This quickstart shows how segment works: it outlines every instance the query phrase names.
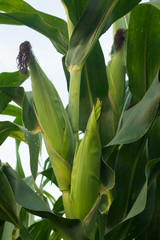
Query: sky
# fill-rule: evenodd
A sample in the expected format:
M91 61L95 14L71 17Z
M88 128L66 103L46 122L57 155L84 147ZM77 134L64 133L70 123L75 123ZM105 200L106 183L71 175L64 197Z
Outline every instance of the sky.
M65 77L64 75L61 61L62 55L58 53L51 43L49 39L37 32L29 28L24 26L20 26L0 25L0 72L12 72L17 71L16 57L17 57L20 44L25 41L30 41L32 48L37 59L42 68L49 78L53 83L57 90L63 102L64 106L66 106L68 102L68 96ZM66 20L66 15L64 9L60 0L27 0L26 2L28 3L38 10L39 10ZM2 162L8 162L14 169L16 164L15 147L15 142L13 138L8 138L0 147L0 158ZM103 50L106 63L110 60L109 55L113 39L112 27L100 38L101 45ZM29 155L28 148L26 144L22 143L20 149L20 153L23 165L27 174L30 175L29 160ZM31 83L29 79L22 85L26 91L31 91ZM43 166L43 160L47 159L47 154L45 149L43 145L43 151L41 163ZM6 116L0 116L0 121L9 120L13 120L13 118Z

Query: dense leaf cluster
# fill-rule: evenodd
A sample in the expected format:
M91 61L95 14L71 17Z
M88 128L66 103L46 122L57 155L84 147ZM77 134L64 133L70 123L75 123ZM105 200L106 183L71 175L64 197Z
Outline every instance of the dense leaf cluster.
M69 100L67 109L65 109L56 90L39 65L31 49L30 43L26 42L21 45L18 57L18 67L21 72L5 73L0 73L0 113L15 117L14 121L0 121L0 145L4 142L8 136L15 138L16 146L17 166L15 171L1 159L0 168L0 239L47 240L62 239L73 240L141 240L160 239L160 231L159 227L160 219L160 119L159 115L160 89L160 0L155 0L141 5L139 0L62 0L67 16L68 22L37 10L22 0L0 0L0 24L25 25L37 31L50 39L53 45L61 55L69 93ZM99 37L106 32L112 24L115 37L110 55L111 59L106 66L103 53L99 41ZM26 178L19 154L19 148L22 141L28 144L30 156L30 166L32 176ZM49 156L44 162L43 171L38 172L38 161L41 150L42 136ZM46 191L45 187L47 183L55 184L62 191L62 196L56 201L53 195ZM21 85L28 77L28 67L32 85L32 92L26 92ZM35 181L37 176L41 177L41 186L36 186ZM17 106L10 104L13 99ZM84 134L80 141L80 133ZM35 220L35 216L39 216L39 220Z

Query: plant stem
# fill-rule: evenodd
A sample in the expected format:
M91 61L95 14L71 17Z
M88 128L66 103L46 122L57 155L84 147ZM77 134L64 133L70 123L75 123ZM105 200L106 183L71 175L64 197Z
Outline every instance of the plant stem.
M74 219L75 217L72 209L71 202L70 191L63 191L62 194L63 201L65 212L66 217L70 219Z
M71 71L70 75L70 79L69 96L69 102L68 111L71 124L73 130L74 138L75 136L76 146L79 141L78 133L79 129L79 108L80 94L80 90L81 74L81 70L79 69L75 69L77 70Z

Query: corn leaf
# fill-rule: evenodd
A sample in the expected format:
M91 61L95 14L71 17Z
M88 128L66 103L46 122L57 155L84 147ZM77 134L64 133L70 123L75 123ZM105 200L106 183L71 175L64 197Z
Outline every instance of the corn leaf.
M70 71L72 71L71 69L75 67L75 68L79 68L81 69L86 59L97 40L108 18L118 1L116 0L112 1L108 0L100 0L102 1L94 0L90 0L83 14L75 28L71 38L70 43L69 50L67 54L67 65Z
M104 162L102 158L101 163L101 167L100 178L106 189L108 190L113 188L115 183L115 174L111 167Z
M29 132L24 128L20 126L19 127L25 138L27 142L29 147L30 159L30 167L32 175L35 181L37 175L38 167L38 160L40 149L40 140L38 132L37 134L33 134Z
M141 156L144 146L145 139L141 139L137 142L129 145L123 145L117 157L115 169L116 181L115 183L116 195L109 210L108 217L108 227L112 227L116 225L120 222L126 217L129 210L132 205L137 197L137 191L139 195L139 192L143 186L145 179L145 173L144 173L140 170L145 168L146 162L145 157L142 158ZM136 175L136 183L137 189L133 188L134 182L134 178ZM137 171L140 171L140 177L138 177L139 172ZM133 194L131 199L130 194ZM128 157L131 156L130 158ZM138 187L137 185L138 182Z
M152 127L150 133L148 137L148 142L149 142L148 146L149 154L149 158L152 159L160 157L160 150L159 146L160 142L160 118L158 117Z
M2 72L4 73L0 73L0 112L1 112L6 108L8 104L12 99L10 95L9 96L3 92L4 89L5 91L7 87L8 90L8 87L15 87L15 88L22 84L27 78L28 77L19 74L19 72L10 72L12 73ZM18 93L18 90L17 91Z
M145 232L143 235L143 232L138 239L137 237L137 240L143 239L145 233L145 239L148 240L152 239L153 237L153 239L160 238L159 221L160 223L160 214L159 216L160 208L159 202L160 196L160 174L157 178L156 187L156 192L154 206L154 210L151 222L149 226Z
M136 6L140 0L132 0L128 5L128 1L124 0L117 1L117 0L112 1L108 0L89 0L86 8L83 14L75 28L70 41L69 50L67 54L67 65L71 72L75 68L81 68L94 45L104 29L104 27L108 29L111 24L119 18L126 14L128 12L132 10L132 8ZM116 7L117 4L117 9Z
M60 53L64 54L67 52L68 46L68 38L67 25L65 21L63 20L48 14L38 11L25 2L21 0L0 0L0 10L5 12L7 13L0 13L0 24L8 24L25 25L41 33L50 39L52 43L55 47Z
M22 143L20 141L16 140L16 170L21 178L25 178L25 176L22 165L19 152L20 143Z
M113 23L128 13L140 2L142 1L140 0L129 0L131 1L125 0L120 0L115 7L109 17L104 27L103 32L105 32L111 25Z
M62 0L63 5L64 3L65 8L67 8L68 15L74 26L76 25L84 10L87 4L88 0Z
M127 56L127 71L129 78L129 84L130 90L132 94L132 102L134 103L140 101L150 86L158 71L160 67L160 47L159 49L160 41L160 33L159 29L160 15L160 8L158 9L153 5L159 2L157 1L151 2L137 6L132 12L130 16L130 19L128 33Z
M24 91L23 87L0 87L0 90L4 97L8 99L8 103L9 102L12 100L17 104L20 106L22 106L23 102L24 95Z
M34 179L36 178L38 166L38 159L40 148L40 143L38 134L32 134L29 132L23 127L14 123L7 121L3 121L5 122L0 122L0 140L1 138L0 144L2 144L8 136L10 136L18 140L27 142L29 146L30 157L30 161L31 171Z
M22 141L22 138L24 141L24 137L19 130L18 126L8 121L2 121L4 122L0 122L0 146L10 134L14 132L15 133L16 131L19 135L19 137Z
M90 240L94 240L95 238L95 227L97 216L99 206L101 198L99 197L101 196L99 196L96 201L91 211L84 220L83 223L83 224L85 231L86 235Z
M12 223L5 221L3 227L0 237L1 237L1 240L7 240L11 238L14 227L14 225Z
M16 117L20 119L21 118L21 114L22 114L21 108L18 107L14 105L8 104L6 108L1 112L1 114L6 115L12 116Z
M39 127L38 123L34 110L33 103L33 99L32 92L26 92L23 100L22 113L23 123L26 129L28 129L28 131L31 131L36 132L37 128Z
M160 83L157 74L157 76L151 86L146 93L141 101L135 106L128 111L130 111L128 115L129 115L127 119L124 123L120 131L119 132L108 145L125 144L133 142L139 139L147 132L154 120L156 116L159 104L160 94Z
M36 222L29 227L28 230L33 237L34 240L38 240L49 239L50 234L52 230L54 230L52 223L47 219L42 219L44 220L41 220L37 222Z
M18 227L19 227L19 225L17 215L17 211L16 202L10 185L7 179L7 178L1 169L0 170L0 194L0 219L8 221L12 223Z
M155 159L148 162L145 168L145 177L146 179L137 198L134 203L126 217L118 224L114 227L112 228L108 228L107 231L108 232L105 236L105 239L110 240L115 240L120 237L124 238L128 240L131 240L136 237L145 230L145 229L148 225L150 223L152 214L154 207L155 185L155 181L160 172L160 159ZM129 233L127 237L127 233L126 229L129 229ZM132 220L133 216L134 218L132 222Z
M27 229L19 219L20 227L20 237L25 240L35 240L33 238Z
M17 174L9 165L2 166L2 170L6 176L10 184L14 194L17 203L21 205L22 207L35 214L44 218L44 217L50 220L52 223L60 233L64 239L69 240L75 240L73 239L82 240L87 240L83 232L83 228L81 222L77 220L66 219L55 215L49 208L37 195Z
M27 78L27 76L22 75L18 72L20 71L15 71L17 72L6 72L0 73L0 87L16 87L22 84Z

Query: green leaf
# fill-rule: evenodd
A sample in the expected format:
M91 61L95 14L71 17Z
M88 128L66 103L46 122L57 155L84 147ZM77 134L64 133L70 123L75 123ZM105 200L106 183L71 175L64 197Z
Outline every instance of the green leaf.
M6 108L8 104L12 99L4 94L0 89L0 113Z
M34 240L32 236L31 236L29 232L21 222L19 220L20 224L20 235L23 240Z
M3 143L8 136L16 133L15 137L17 137L18 134L18 136L21 140L23 139L24 141L24 137L19 130L19 127L15 124L11 123L13 122L6 121L2 121L4 122L0 122L0 146Z
M148 163L145 170L146 174L146 178L148 181L148 188L147 201L145 209L142 213L135 217L131 225L130 231L131 233L127 239L128 240L132 240L134 236L138 236L141 232L140 239L144 239L149 240L151 236L154 238L154 236L158 237L158 231L153 231L153 229L158 229L157 226L157 220L158 215L157 214L159 207L159 206L157 197L159 193L158 186L156 187L155 181L156 179L157 178L157 183L158 181L157 175L158 177L160 173L160 159L154 159L149 162ZM151 224L150 229L150 231L148 227L150 223ZM153 223L154 221L155 225L153 227ZM145 230L144 235L142 232ZM152 217L152 213L153 215L155 217ZM151 221L152 218L152 223ZM138 237L137 240L139 239Z
M0 10L5 12L7 13L0 13L0 24L8 24L25 25L41 33L50 39L52 43L55 47L60 53L64 54L67 52L68 46L68 38L67 25L65 21L61 19L45 13L38 11L30 6L30 5L21 0L0 0Z
M110 27L113 22L124 15L125 15L135 7L141 0L133 0L128 3L128 0L119 0L121 1L113 0L89 0L86 8L83 14L75 28L71 38L70 43L69 50L67 54L67 65L71 72L75 68L81 68L94 45L101 34L103 30L103 32Z
M135 106L129 110L128 115L129 115L127 119L124 123L120 131L119 132L108 145L108 146L112 145L121 144L125 144L133 142L141 138L148 130L152 124L156 116L158 107L159 106L160 92L160 83L157 76L151 86L146 93L142 100Z
M101 198L99 197L101 196L99 196L96 201L92 209L86 217L83 222L83 224L85 231L86 235L86 237L87 235L90 240L94 240L95 238L95 229L96 231L95 227L97 216L97 214Z
M21 142L17 140L16 141L16 160L17 158L16 163L16 170L21 178L25 178L25 176L22 165L19 152L19 147Z
M106 189L108 190L113 188L115 183L115 174L111 167L104 162L102 158L101 163L101 167L100 178Z
M74 26L76 25L84 10L87 4L88 0L62 0L62 2L67 10L69 17L72 22Z
M11 223L6 221L5 220L3 230L1 238L1 240L6 240L11 239L12 234L14 227L15 226Z
M0 144L2 144L8 136L11 136L18 140L25 141L27 142L29 146L30 158L30 165L32 174L34 179L36 179L37 172L38 166L38 158L40 149L40 145L39 134L33 134L29 132L23 127L21 126L8 121L3 121L5 122L0 122Z
M57 186L58 186L58 184L56 180L55 173L54 175L53 169L54 168L50 167L49 168L41 172L42 175L46 177L46 178L52 182Z
M67 65L71 72L75 67L75 69L79 68L81 69L86 59L97 40L108 18L118 1L119 0L89 0L88 4L83 14L75 28L71 38L70 43L69 50L67 54Z
M8 103L12 100L12 96L8 95L3 92L3 89L7 88L8 90L8 87L12 87L16 88L17 87L24 82L27 78L26 76L22 75L17 71L17 72L8 73L6 72L0 73L0 112L1 112L7 107Z
M55 215L49 208L37 195L22 179L20 179L16 172L8 165L3 165L2 169L5 174L6 175L11 186L17 203L28 210L30 212L34 214L50 220L56 229L57 229L64 239L69 240L75 240L73 239L82 240L86 240L88 239L84 236L83 229L81 222L77 220L66 219Z
M139 236L141 237L136 239L138 240L143 239L145 234L145 240L156 239L156 238L159 239L160 237L160 231L159 227L160 217L159 213L160 211L159 198L160 200L160 176L158 176L156 186L156 192L154 206L154 210L151 222L149 226L145 232L143 232L145 233Z
M62 196L60 196L56 202L55 202L53 210L56 215L62 216L64 213L64 208L62 198Z
M24 97L22 109L23 118L23 122L25 127L26 128L30 131L36 131L36 128L38 128L38 123L34 110L33 103L33 99L32 92L26 92Z
M99 232L98 237L100 237L96 239L103 240L104 240L105 229L106 225L107 215L105 214L102 215L102 214L98 216L97 221Z
M143 171L146 163L144 162L143 157L141 160L141 153L143 149L144 145L144 139L142 139L137 142L127 145L123 145L117 157L116 161L115 174L116 178L115 187L116 191L116 195L113 201L109 210L107 223L108 227L112 227L116 225L120 222L126 217L130 207L133 203L137 197L137 191L139 195L139 192L143 186L145 178ZM137 177L137 180L138 184L137 189L132 189L133 184L134 180L134 177ZM140 171L140 179L138 176L139 172L137 171ZM143 167L140 166L142 165ZM131 197L132 194L132 199Z
M8 104L6 108L0 113L2 114L12 116L14 116L20 119L21 118L21 114L22 114L21 108L18 107L14 105Z
M43 220L36 222L30 226L28 230L29 230L30 234L32 235L34 240L42 240L46 239L48 240L50 235L51 231L55 229L54 228L51 222L47 219L43 219Z
M129 78L129 84L130 90L132 94L132 102L134 103L140 101L150 86L158 71L160 67L160 47L159 49L160 41L159 23L160 21L160 10L153 6L151 1L150 3L140 5L135 8L131 13L130 17L128 33L127 56L127 71ZM155 4L159 2L155 1Z
M1 169L0 170L0 193L1 191L0 200L0 218L1 220L5 220L10 222L14 224L15 226L19 227L19 225L17 215L17 211L16 202L10 185L7 179L7 178Z
M32 175L35 181L37 175L38 167L38 160L40 148L39 134L37 133L38 134L33 134L29 132L25 129L23 127L19 126L29 146L30 160L30 167Z
M107 240L116 239L121 236L120 234L128 240L131 240L143 231L147 227L150 222L153 210L154 203L155 189L154 185L156 177L157 177L160 172L160 159L155 159L148 162L148 163L145 168L145 172L146 180L143 185L139 194L135 202L131 208L127 216L117 225L113 228L108 228L107 230L107 234L105 235Z
M148 138L148 145L149 155L150 159L152 159L160 157L160 147L159 149L160 143L160 117L158 117L152 127Z
M128 13L140 2L142 1L140 0L129 0L131 1L125 0L119 0L117 4L110 15L104 27L103 32L104 33L111 25L113 23Z
M0 87L0 91L8 97L8 102L10 102L12 100L20 106L22 106L23 102L24 95L24 91L23 87Z
M144 232L149 225L152 217L154 207L155 189L155 183L150 190L149 188L149 190L147 194L147 198L146 205L144 211L139 214L138 215L134 217L133 222L131 219L131 224L129 229L128 231L129 233L126 239L127 240L134 240L132 239L138 236L143 232ZM137 238L135 239L137 240ZM143 239L142 237L141 239Z
M18 71L14 72L9 72L11 73L6 72L0 73L0 87L17 87L23 83L27 78L27 76L23 75Z
M60 235L56 232L53 232L49 239L50 240L61 240L61 239Z

